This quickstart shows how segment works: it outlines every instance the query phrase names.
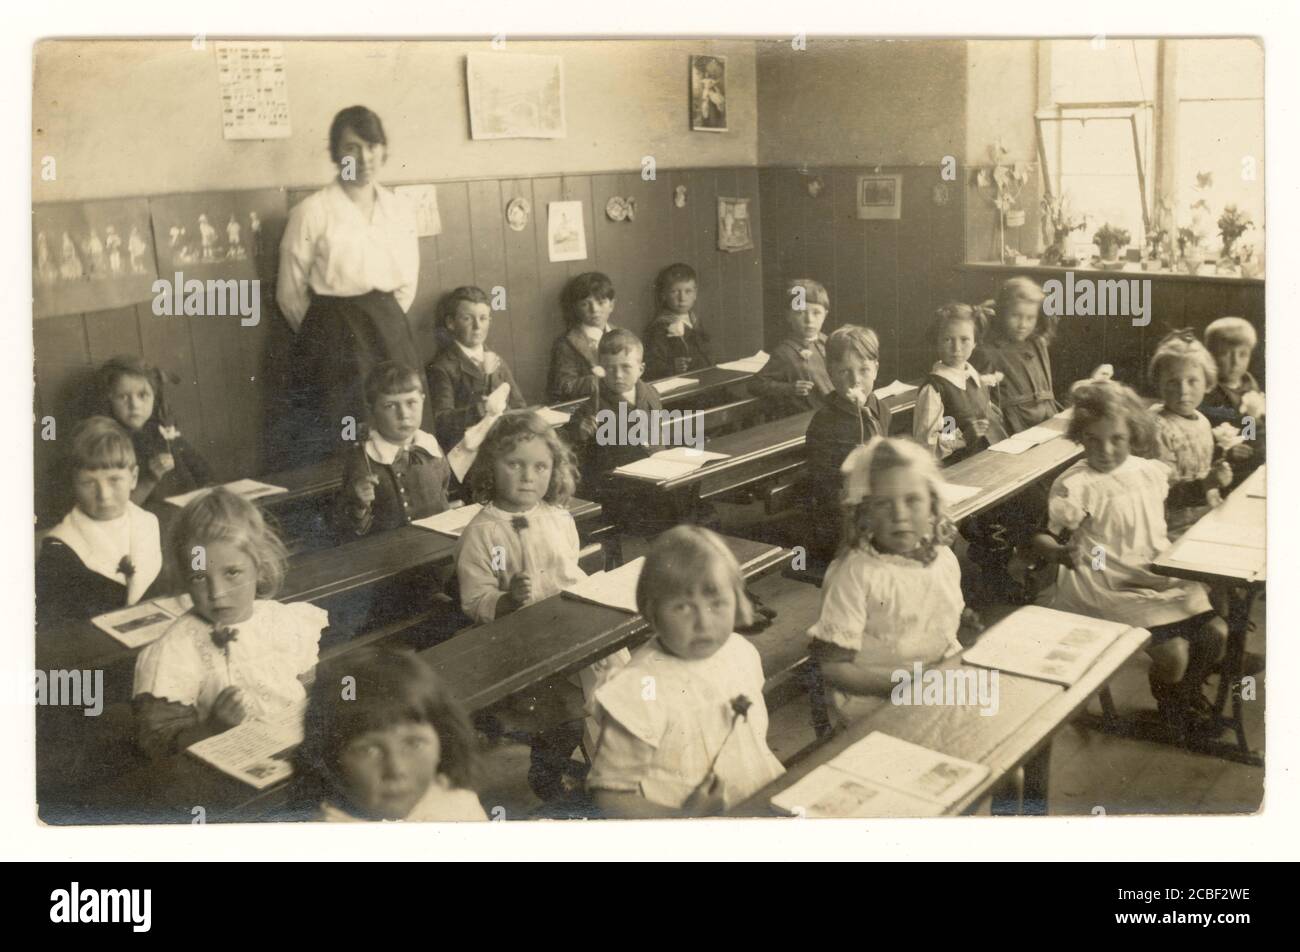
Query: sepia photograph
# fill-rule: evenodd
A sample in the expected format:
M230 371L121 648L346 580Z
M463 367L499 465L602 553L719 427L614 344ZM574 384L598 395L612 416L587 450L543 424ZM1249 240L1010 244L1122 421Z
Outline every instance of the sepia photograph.
M1266 45L1258 35L731 35L313 38L252 30L212 36L42 37L31 48L32 477L34 630L15 633L35 655L34 787L21 793L44 828L496 821L587 830L625 820L733 819L769 829L797 821L927 818L945 830L1014 816L1031 831L1051 817L1253 817L1266 810L1267 529L1265 71Z

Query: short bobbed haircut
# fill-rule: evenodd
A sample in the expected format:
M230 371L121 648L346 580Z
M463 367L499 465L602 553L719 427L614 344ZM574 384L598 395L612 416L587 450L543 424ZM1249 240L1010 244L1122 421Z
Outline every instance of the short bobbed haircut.
M840 327L830 334L826 343L826 365L830 366L839 363L847 356L854 356L861 360L879 363L879 340L873 329L857 325L848 324Z
M329 145L331 160L337 165L341 160L341 141L344 134L349 129L364 141L372 145L382 145L386 147L388 143L381 119L376 113L364 106L355 105L339 111L332 120L329 132Z
M1217 319L1208 325L1204 333L1205 347L1215 356L1225 350L1243 345L1248 346L1253 350L1257 345L1257 334L1250 322L1240 317L1228 316Z
M578 320L576 309L578 303L592 296L598 300L615 300L614 285L608 276L600 272L586 272L576 276L564 286L561 296L561 303L566 319L572 324Z
M287 551L275 530L268 525L260 510L250 501L219 486L205 493L185 506L172 525L168 547L169 567L176 583L184 588L193 572L194 548L220 542L235 545L253 561L257 575L256 595L260 598L273 598L282 587L287 565Z
M1158 387L1162 376L1174 369L1189 364L1199 367L1205 376L1207 390L1216 386L1218 379L1218 371L1217 364L1208 350L1189 333L1176 332L1166 336L1158 345L1149 364L1149 381Z
M661 534L655 541L647 554L637 583L636 600L638 611L653 627L656 623L656 607L668 598L688 592L716 572L722 577L724 585L733 591L736 605L736 618L733 628L743 628L753 623L753 607L747 595L740 567L735 557L718 535L702 526L680 525Z
M105 362L96 373L95 385L101 411L106 416L113 416L111 398L113 389L121 378L130 376L139 377L146 380L153 392L154 404L151 420L166 423L169 418L165 397L165 379L161 369L137 355L118 355Z
M332 801L352 813L341 768L342 755L349 743L367 733L406 724L428 724L437 733L442 751L438 771L455 787L473 787L477 753L475 736L468 716L443 681L426 662L409 650L365 649L322 663L317 671L304 718L304 739L293 755L295 800L307 810ZM344 698L344 678L354 679L346 684L354 689Z
M487 503L495 498L495 465L498 459L510 452L521 442L534 439L541 440L550 451L553 463L551 478L542 501L555 506L566 506L576 490L578 479L578 468L574 454L552 427L536 412L528 410L506 412L493 426L484 439L468 477L476 502Z
M1149 402L1140 397L1132 388L1112 380L1090 380L1077 383L1071 388L1072 411L1065 437L1082 444L1087 428L1099 422L1124 423L1128 429L1130 441L1130 452L1139 456L1149 457L1155 452L1157 427L1155 418L1148 406Z
M380 397L417 390L425 394L425 386L423 375L414 368L398 361L384 361L374 366L366 376L364 387L365 398L368 407L373 407Z
M110 469L131 469L138 464L132 440L126 430L112 418L105 416L92 416L78 423L70 434L68 452L64 462L67 475L72 478L77 472Z

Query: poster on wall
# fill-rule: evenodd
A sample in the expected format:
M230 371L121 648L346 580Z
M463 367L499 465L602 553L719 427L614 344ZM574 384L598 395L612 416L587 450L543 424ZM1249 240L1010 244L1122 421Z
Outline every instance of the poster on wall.
M152 285L158 274L147 199L131 199L38 205L33 208L33 282L34 316L38 318L116 308L152 299Z
M718 197L718 249L725 252L736 252L754 248L749 211L750 198L732 198Z
M899 220L901 215L902 174L871 174L858 176L857 193L857 219L870 219Z
M468 54L466 69L472 139L537 138L564 138L566 133L563 59L558 56L490 54Z
M436 186L431 184L395 186L393 190L397 196L408 203L416 221L418 237L431 237L441 233L441 220L438 206Z
M584 218L581 201L548 202L548 253L550 262L558 262L583 260L587 258Z
M149 200L159 273L169 279L177 272L202 280L213 278L250 279L269 276L269 261L274 262L286 213L286 195L280 188L244 191L193 193L158 197Z
M223 137L228 140L285 138L291 135L287 80L283 44L276 42L221 42L214 44L222 109Z
M691 125L692 131L715 132L728 132L726 89L726 57L709 55L692 55L690 59L690 81Z

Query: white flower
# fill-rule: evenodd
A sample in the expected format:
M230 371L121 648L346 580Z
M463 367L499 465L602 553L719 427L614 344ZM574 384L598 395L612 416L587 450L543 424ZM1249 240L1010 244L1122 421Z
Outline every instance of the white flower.
M1265 394L1260 391L1249 391L1242 395L1240 411L1243 415L1259 418L1265 417Z
M1213 428L1212 433L1215 443L1220 449L1225 451L1244 442L1239 430L1230 423L1226 421Z
M592 368L592 375L599 379L603 379L606 375L604 368L598 365Z
M500 358L495 352L487 351L484 355L484 370L486 374L493 374L499 369L501 362Z
M182 435L176 426L161 425L159 428L161 434L166 441L173 441L177 439Z
M867 394L859 387L853 387L848 390L846 394L849 400L853 402L856 406L860 407L864 406L867 401Z
M802 349L799 351L799 355L802 360L806 362L810 360L812 356L812 351L809 349Z
M988 374L984 374L980 376L981 383L987 387L995 387L1004 379L1004 375L1001 371Z

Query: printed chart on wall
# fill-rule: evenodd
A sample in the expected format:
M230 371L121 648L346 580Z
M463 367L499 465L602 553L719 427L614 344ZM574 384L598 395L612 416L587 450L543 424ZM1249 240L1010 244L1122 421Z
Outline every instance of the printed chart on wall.
M36 318L122 307L150 299L157 272L147 199L40 205L33 208L33 272L34 314Z
M221 96L223 137L227 139L252 139L285 138L290 135L290 120L287 77L282 43L276 42L224 42L215 44L218 82Z

